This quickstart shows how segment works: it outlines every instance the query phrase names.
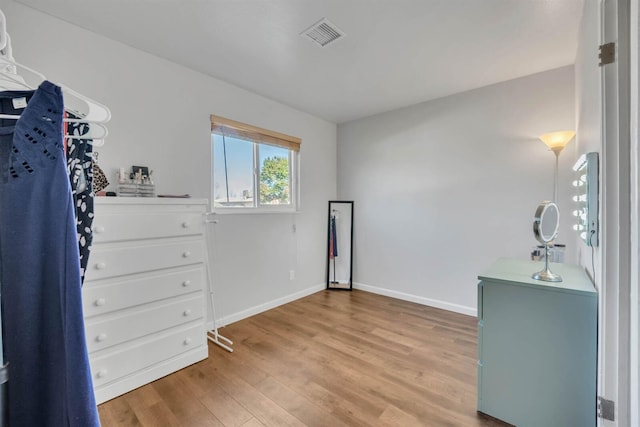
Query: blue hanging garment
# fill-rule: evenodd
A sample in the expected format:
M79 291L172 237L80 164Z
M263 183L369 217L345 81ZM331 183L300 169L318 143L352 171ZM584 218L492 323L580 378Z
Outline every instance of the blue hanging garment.
M332 259L338 256L337 236L336 223L336 218L334 214L331 218L331 259Z
M60 88L45 80L36 91L9 91L0 93L1 112L5 114L21 114L20 120L0 120L0 273L5 357L9 364L8 400L9 426L16 427L76 426L87 427L100 425L95 402L86 348L82 310L79 256L73 199L70 189L62 140L63 100Z

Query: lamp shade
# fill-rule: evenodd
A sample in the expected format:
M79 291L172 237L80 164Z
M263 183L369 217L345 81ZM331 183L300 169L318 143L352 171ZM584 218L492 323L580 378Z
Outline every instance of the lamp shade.
M575 135L575 131L558 131L544 134L539 137L553 152L559 153L569 142Z

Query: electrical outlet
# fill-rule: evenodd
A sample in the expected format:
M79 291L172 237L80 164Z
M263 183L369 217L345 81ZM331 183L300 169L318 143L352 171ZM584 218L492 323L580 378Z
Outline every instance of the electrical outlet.
M290 270L289 274L290 280L294 280L295 278L295 272L294 270Z

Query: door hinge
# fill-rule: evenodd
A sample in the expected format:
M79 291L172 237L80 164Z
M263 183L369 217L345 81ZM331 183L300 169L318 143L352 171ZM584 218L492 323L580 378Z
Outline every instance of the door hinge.
M597 398L597 416L606 420L615 421L615 402L611 400L604 399L603 397L599 396Z
M606 65L615 62L615 43L607 43L599 46L599 56L600 60L599 65L600 66Z

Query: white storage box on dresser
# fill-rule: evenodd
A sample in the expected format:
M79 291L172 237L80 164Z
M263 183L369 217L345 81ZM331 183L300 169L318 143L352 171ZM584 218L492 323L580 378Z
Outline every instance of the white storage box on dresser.
M93 240L83 291L83 304L87 342L96 400L101 403L206 358L208 354L205 325L206 309L204 217L208 204L206 200L150 198L129 198L104 197L96 198Z

